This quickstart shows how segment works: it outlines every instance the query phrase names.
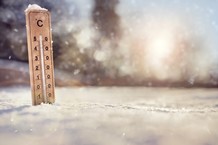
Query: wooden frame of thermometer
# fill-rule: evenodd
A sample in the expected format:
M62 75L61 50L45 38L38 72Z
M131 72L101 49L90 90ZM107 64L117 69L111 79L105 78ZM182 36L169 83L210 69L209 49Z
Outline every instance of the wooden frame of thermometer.
M53 55L52 42L51 29L50 14L47 10L41 9L32 9L34 10L26 11L26 23L27 31L28 49L29 67L30 75L30 79L32 94L32 104L34 105L38 105L42 103L53 103L55 102L54 83L54 72Z

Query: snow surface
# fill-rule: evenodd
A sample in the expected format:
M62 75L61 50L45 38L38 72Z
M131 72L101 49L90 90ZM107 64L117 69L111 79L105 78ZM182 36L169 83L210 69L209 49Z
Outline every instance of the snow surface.
M24 11L26 12L30 11L39 10L47 11L47 9L43 8L36 4L29 4L26 10Z
M94 145L184 145L217 145L218 141L218 89L180 89L158 88L127 88L129 87L119 88L114 87L108 88L103 87L97 88L93 87L83 88L56 88L56 103L53 105L44 104L37 106L31 106L31 96L29 88L0 88L0 144L3 145Z

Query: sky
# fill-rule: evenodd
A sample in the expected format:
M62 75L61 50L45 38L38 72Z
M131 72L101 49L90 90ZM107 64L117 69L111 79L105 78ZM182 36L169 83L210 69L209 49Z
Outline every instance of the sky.
M185 57L187 61L192 68L200 69L200 76L205 77L211 68L217 69L218 55L217 51L218 41L218 16L217 18L218 13L217 9L218 5L218 1L214 0L209 1L201 0L173 0L175 1L163 0L150 1L148 0L126 0L128 1L121 0L118 8L118 12L122 17L123 22L127 25L127 27L133 36L142 41L146 41L150 35L156 35L151 39L158 39L158 36L161 35L162 31L167 31L167 33L176 33L175 36L166 36L169 34L163 34L160 39L166 39L166 37L175 37L180 35L189 41L194 47L194 52L189 52L189 54L195 54L195 56L191 56ZM168 77L169 72L166 71L166 74L164 74L162 66L158 65L158 69L154 69L162 73L156 73L156 76L160 77L159 79ZM153 62L161 56L160 51L165 51L164 48L156 50L153 54L157 54ZM169 32L171 31L176 31L171 29L176 29L177 32ZM163 46L165 42L159 42ZM192 69L192 73L196 74L196 72ZM153 43L158 43L156 40ZM193 65L190 63L194 62ZM189 61L187 59L191 59Z

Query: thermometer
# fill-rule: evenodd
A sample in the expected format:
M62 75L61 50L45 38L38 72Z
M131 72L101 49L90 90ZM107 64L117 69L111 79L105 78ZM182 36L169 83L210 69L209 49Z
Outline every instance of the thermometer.
M49 11L36 5L29 5L29 6L25 12L26 12L26 26L27 30L28 52L29 66L30 78L30 82L32 94L32 104L34 105L38 105L42 103L54 103L55 101L54 84L54 73L53 54L52 43L50 15Z

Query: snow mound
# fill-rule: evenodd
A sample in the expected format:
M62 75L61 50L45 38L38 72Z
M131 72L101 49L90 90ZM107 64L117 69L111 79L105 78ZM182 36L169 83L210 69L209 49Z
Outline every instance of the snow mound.
M47 9L43 8L36 4L29 4L26 10L24 11L27 12L36 10L49 11Z

